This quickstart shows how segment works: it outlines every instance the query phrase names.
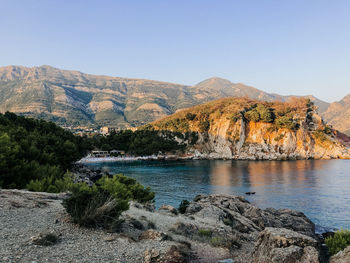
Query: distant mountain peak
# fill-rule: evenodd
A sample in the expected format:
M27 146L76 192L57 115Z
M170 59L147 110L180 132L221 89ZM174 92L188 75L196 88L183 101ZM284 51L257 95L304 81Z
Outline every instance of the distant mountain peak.
M350 94L349 94L345 96L341 101L345 102L350 103Z
M56 68L50 65L44 64L40 66L38 66L36 67L43 68Z
M230 83L232 82L227 79L222 78L220 77L214 76L210 78L209 78L203 81L213 81L226 82L230 82Z
M197 84L196 85L196 86L205 85L218 85L216 84L223 85L232 85L234 84L230 81L226 79L214 76L214 77L209 78L200 82Z
M218 77L213 77L202 81L194 86L194 88L208 90L225 91L232 88L234 85L231 81Z

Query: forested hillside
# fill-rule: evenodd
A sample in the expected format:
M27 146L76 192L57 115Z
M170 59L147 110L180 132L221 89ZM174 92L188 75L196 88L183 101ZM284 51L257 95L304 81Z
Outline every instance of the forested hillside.
M17 115L13 113L7 112L4 114L0 114L0 188L28 188L32 190L56 192L64 189L65 185L65 173L69 172L75 162L87 154L91 149L110 150L116 149L126 151L128 154L141 156L161 153L173 152L184 149L186 145L177 143L172 132L160 132L143 129L136 131L126 130L111 134L107 136L96 135L92 138L74 136L71 132L67 131L53 123L42 120L37 120Z
M62 177L66 170L70 168L73 162L79 159L85 155L88 149L91 149L91 143L85 138L75 136L71 133L50 122L18 116L12 113L7 112L4 114L0 114L0 187L7 188L23 188L32 180L40 179L50 177L54 180Z
M92 139L92 144L98 149L110 151L114 149L122 150L131 155L142 156L156 154L160 153L175 152L179 150L184 150L187 144L180 144L175 140L175 136L182 136L182 133L175 133L168 131L160 132L152 130L141 129L136 131L126 130L119 131L117 132L113 132L107 136L96 135ZM196 136L192 133L188 133L187 136Z

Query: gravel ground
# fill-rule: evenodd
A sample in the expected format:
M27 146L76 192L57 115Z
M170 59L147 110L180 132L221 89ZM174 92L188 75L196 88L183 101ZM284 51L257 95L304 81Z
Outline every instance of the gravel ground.
M35 193L18 190L0 190L0 262L125 262L144 262L144 251L151 249L156 249L162 253L186 238L169 233L169 229L180 220L191 222L190 218L181 215L177 216L167 213L149 212L133 206L125 213L134 218L146 217L156 225L157 230L170 234L174 241L164 240L166 241L148 240L135 241L116 233L108 233L104 230L83 228L71 223L61 203L65 195L61 194ZM208 244L191 242L196 258L192 262L215 262L219 259L229 258L228 249L212 247ZM42 233L55 232L59 237L59 242L51 246L42 246L33 244L32 239Z

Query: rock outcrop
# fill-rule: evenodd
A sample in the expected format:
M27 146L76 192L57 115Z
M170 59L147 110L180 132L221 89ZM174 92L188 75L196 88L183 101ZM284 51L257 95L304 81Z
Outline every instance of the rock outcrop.
M235 260L234 262L254 262L267 262L272 259L276 262L321 262L322 256L320 252L320 242L314 231L314 225L303 213L287 209L261 209L251 204L242 197L226 195L198 195L187 207L184 215L175 216L171 213L162 215L167 217L167 226L163 226L166 232L171 232L174 240L178 240L180 237L185 238L188 242L193 243L209 244L210 246L224 248L230 251L227 255ZM159 221L155 224L160 225L158 216L148 215ZM160 237L161 233L154 236ZM146 231L144 235L150 235Z
M318 250L319 242L311 237L300 233L283 228L271 228L269 227L260 232L252 257L252 262L267 263L293 262L304 263L318 263L320 256Z
M159 209L158 211L161 212L168 213L172 214L177 215L178 213L177 209L176 209L170 205L162 205Z
M349 263L350 261L350 246L349 246L342 251L338 252L338 253L331 257L329 263Z
M184 110L173 115L152 123L149 127L161 131L168 130L183 134L177 138L187 145L187 155L191 155L195 158L217 159L277 160L298 159L317 159L350 158L350 138L326 125L316 111L315 107L306 101L298 100L292 103L272 103L257 101L241 98L230 98L219 100ZM194 143L189 142L186 133L196 133L198 138Z
M270 262L306 263L323 262L320 242L314 231L314 224L302 213L287 209L261 209L251 204L242 197L226 195L199 195L189 204L184 214L177 214L155 211L132 201L129 210L123 213L115 229L108 233L102 230L79 227L71 223L61 204L66 195L59 194L36 193L14 190L0 190L0 235L4 238L0 244L0 261L9 262L44 262L48 261L61 262L117 262L210 262L261 263ZM41 245L42 234L33 239L39 233L45 233L49 231L59 236L59 242L52 242L49 247ZM331 263L348 262L349 248L331 258ZM40 240L39 246L36 240Z
M82 182L86 183L91 186L92 185L99 179L103 177L102 176L106 175L110 175L109 174L100 170L93 170L81 164L75 164L73 167L72 172L74 175L74 181L75 183Z
M201 218L206 218L207 221L216 222L220 222L237 232L243 234L255 233L261 231L266 227L285 228L311 237L315 237L315 227L312 221L307 218L303 213L289 209L272 209L274 208L261 209L251 204L245 199L243 197L219 194L215 194L211 195L198 195L189 205L186 210L186 214Z
M165 263L163 262L170 263L184 263L188 262L188 259L186 253L184 253L178 246L172 245L164 254L160 254L159 251L158 251L154 249L150 250L146 250L144 254L144 263Z

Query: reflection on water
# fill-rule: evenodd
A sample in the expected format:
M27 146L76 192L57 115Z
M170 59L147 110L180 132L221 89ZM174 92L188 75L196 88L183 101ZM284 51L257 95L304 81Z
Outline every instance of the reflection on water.
M209 165L210 171L210 182L212 185L223 186L235 186L240 184L244 184L248 187L257 187L263 185L271 184L272 181L279 180L285 183L317 183L317 181L312 181L306 180L306 175L305 171L314 171L321 170L324 162L307 161L287 162L273 162L259 161L255 162L245 161L241 161L237 162L216 162Z
M176 206L184 199L191 199L196 195L200 193L208 194L213 193L237 194L242 195L246 192L256 192L256 195L246 197L252 202L261 207L288 208L302 211L318 225L338 228L343 227L350 228L350 173L350 160L302 160L300 161L197 161L165 162L153 161L147 162L111 163L97 164L91 165L113 173L123 173L138 180L143 184L151 187L156 193L156 206L166 203Z

